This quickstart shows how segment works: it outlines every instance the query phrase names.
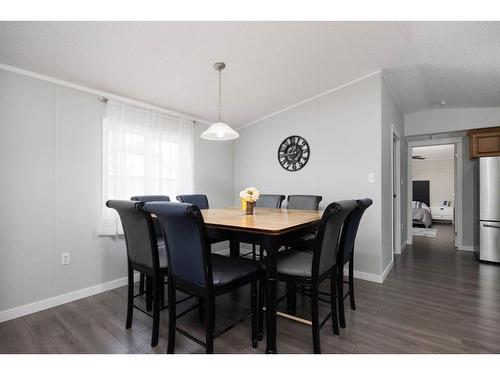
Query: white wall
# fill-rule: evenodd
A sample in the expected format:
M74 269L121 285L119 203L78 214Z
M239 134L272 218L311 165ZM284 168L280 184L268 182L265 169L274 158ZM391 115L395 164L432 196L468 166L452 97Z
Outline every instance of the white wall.
M100 173L101 127L104 105L97 96L0 69L0 193L4 199L0 216L0 253L2 257L0 273L0 320L58 302L58 298L47 304L39 304L26 309L19 307L45 299L101 285L126 276L126 257L123 239L95 236L100 202ZM195 125L195 190L208 195L211 205L215 207L226 206L233 202L234 156L233 143L216 144L199 139L199 134L205 129L206 125ZM71 252L71 265L60 266L61 252Z
M430 180L430 202L431 206L441 206L443 201L447 200L452 202L451 206L454 206L454 162L453 158L448 160L412 160L412 176L413 180Z
M394 100L384 79L381 80L381 121L382 143L381 148L382 152L381 157L382 172L381 181L382 185L381 190L382 194L381 198L382 204L381 214L382 232L382 270L385 270L389 265L393 257L392 240L392 230L393 232L392 217L392 158L391 151L393 136L392 129L393 124L396 131L400 136L401 147L400 148L401 166L406 159L406 154L401 154L406 149L404 143L404 115ZM405 232L405 222L406 192L405 185L401 185L401 192L399 198L401 210L401 220L404 228L400 230L401 250L406 239ZM401 178L404 170L400 169Z
M338 200L369 197L374 200L373 206L365 213L357 239L354 264L357 274L380 275L382 271L381 204L381 136L381 75L377 74L363 80L302 104L240 130L240 136L235 145L235 191L239 191L248 185L255 185L262 193L301 194L318 194L323 196L322 207L333 201ZM295 172L285 171L279 164L277 158L277 150L283 139L291 135L300 135L308 141L311 149L310 160L302 170ZM375 173L376 184L368 183L368 173Z
M424 110L405 115L405 131L407 136L452 132L461 131L478 128L491 127L500 125L500 108L438 108L440 109Z

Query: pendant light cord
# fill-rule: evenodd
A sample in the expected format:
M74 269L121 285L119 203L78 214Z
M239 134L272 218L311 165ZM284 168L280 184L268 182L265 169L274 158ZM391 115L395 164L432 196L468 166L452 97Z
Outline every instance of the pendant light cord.
M219 122L222 122L222 91L221 74L221 70L219 70L219 111L218 116Z

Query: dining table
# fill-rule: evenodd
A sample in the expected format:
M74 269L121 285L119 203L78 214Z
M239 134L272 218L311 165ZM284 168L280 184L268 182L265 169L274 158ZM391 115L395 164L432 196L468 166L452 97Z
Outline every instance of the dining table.
M248 214L239 207L230 207L228 208L214 208L201 210L206 225L207 235L212 240L230 240L230 257L240 257L240 243L245 243L259 245L266 251L265 263L266 269L266 299L265 303L266 321L266 353L278 353L276 341L277 333L277 291L278 287L277 272L277 259L280 248L295 241L308 234L316 232L323 212L314 210L301 210L266 208L255 208L253 214Z

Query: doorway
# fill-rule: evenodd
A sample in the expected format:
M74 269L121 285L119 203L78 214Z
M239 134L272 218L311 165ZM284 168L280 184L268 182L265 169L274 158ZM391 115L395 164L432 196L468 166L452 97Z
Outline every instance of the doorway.
M429 241L439 241L452 247L461 248L462 238L462 142L461 138L437 139L422 141L408 142L408 200L407 205L408 211L408 243L413 243L414 239Z

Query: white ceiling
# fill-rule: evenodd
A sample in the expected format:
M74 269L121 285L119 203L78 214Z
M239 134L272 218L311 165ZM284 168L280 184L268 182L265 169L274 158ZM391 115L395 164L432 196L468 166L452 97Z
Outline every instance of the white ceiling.
M223 73L224 107L225 121L237 127L323 92L381 69L398 102L405 113L436 107L432 102L446 100L446 107L485 107L500 106L500 22L472 22L88 22L0 22L0 62L38 73L124 96L211 120L217 116L217 74L212 68L213 62L223 60L229 65Z
M427 146L423 147L414 147L412 155L415 156L422 156L426 158L425 160L448 160L454 158L454 147L453 143L448 145Z

